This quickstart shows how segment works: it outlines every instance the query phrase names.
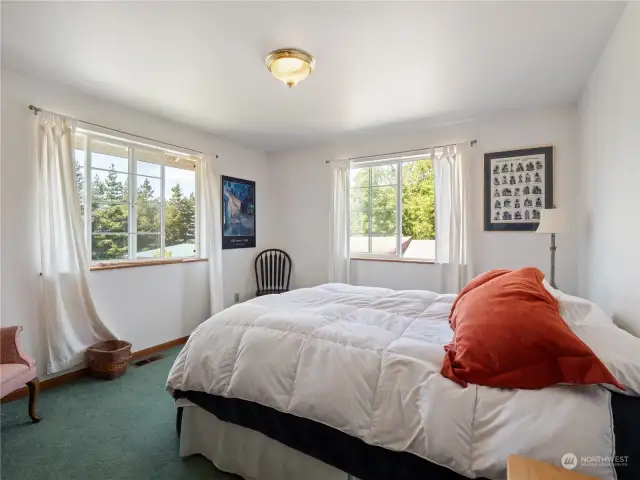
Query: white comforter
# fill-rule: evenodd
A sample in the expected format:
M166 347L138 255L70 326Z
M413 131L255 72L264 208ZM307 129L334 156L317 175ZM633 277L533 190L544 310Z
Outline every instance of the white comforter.
M393 450L406 451L470 477L506 478L506 460L510 454L521 454L558 465L566 452L581 456L614 456L614 445L609 392L598 386L583 387L561 386L534 391L496 389L472 385L463 388L439 374L444 353L443 348L453 337L447 318L454 296L421 291L403 291L338 284L327 285L257 298L230 308L206 321L195 330L171 370L167 385L168 390L192 390L247 400L328 425L371 444ZM587 467L586 473L603 478L615 478L613 467L603 464Z

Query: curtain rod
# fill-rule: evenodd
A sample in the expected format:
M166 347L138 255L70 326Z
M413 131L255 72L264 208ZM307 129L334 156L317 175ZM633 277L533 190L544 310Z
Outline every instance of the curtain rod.
M350 157L345 160L360 160L370 158L375 158L385 156L389 156L406 154L418 152L431 149L442 148L449 146L455 145L459 145L469 143L471 148L477 144L477 140L473 139L475 140L470 140L443 145L439 145L426 147L418 149L394 152L385 153L373 155L356 157ZM325 163L328 164L332 162L332 160L326 160Z
M176 148L182 150L184 150L202 155L202 152L200 151L178 145L172 144L162 141L122 131L117 129L102 125L78 119L78 121L84 124L96 127L101 128L122 134L153 142L162 144L167 146ZM29 105L29 109L37 116L43 109L33 105ZM215 156L218 158L218 155Z

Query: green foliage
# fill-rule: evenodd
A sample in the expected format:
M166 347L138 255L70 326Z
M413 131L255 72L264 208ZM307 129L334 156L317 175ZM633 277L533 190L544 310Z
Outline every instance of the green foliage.
M160 248L161 216L161 203L160 198L155 196L154 190L148 178L145 178L141 185L137 189L136 193L137 233L149 233L148 235L137 235L137 248L138 252L156 249Z
M352 233L367 234L369 230L369 222L371 221L371 233L379 235L393 235L396 231L396 205L397 201L396 188L397 168L394 164L384 166L358 169L352 181L351 200L351 229ZM372 201L371 208L371 220L369 217L369 205Z
M171 258L172 256L172 252L170 249L166 248L164 258ZM154 258L159 258L161 257L161 253L160 251L156 251L153 255Z
M435 240L435 197L434 176L431 159L412 162L408 162L403 165L402 198L402 234L417 240Z
M184 196L180 185L176 184L171 190L171 197L167 200L165 210L165 224L166 245L168 246L186 243L195 243L195 197L193 193L188 196Z
M369 229L369 221L371 220L371 233L375 235L396 235L397 192L396 188L397 170L396 164L377 167L370 167L357 169L351 179L351 233L368 235ZM431 160L420 160L403 164L402 173L402 235L421 240L435 238L434 178ZM371 206L371 219L369 217L369 206Z
M128 204L112 203L117 201L122 202L128 198L128 186L118 180L113 164L104 181L96 174L92 183L92 212L91 225L92 233L103 233L99 235L92 235L92 260L99 260L128 258L128 244L127 240L129 211Z
M103 181L97 173L92 182L92 260L105 260L129 258L128 243L129 221L136 221L137 233L137 251L141 252L160 248L161 219L161 203L160 192L156 193L149 179L145 178L136 190L136 219L129 219L129 190L128 179L121 182L113 164ZM176 184L171 190L171 196L165 206L165 222L166 242L165 257L170 258L172 254L168 247L182 243L195 243L195 197L193 193L187 196L183 195L180 185ZM76 181L82 203L84 203L84 178L81 167L76 164ZM160 252L153 255L159 257Z

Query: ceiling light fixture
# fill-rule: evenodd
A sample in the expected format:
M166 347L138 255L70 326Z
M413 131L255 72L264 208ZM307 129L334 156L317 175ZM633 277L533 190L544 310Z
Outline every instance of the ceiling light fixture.
M294 86L299 82L305 79L309 76L315 65L315 60L312 55L302 50L290 48L279 49L272 52L266 57L265 62L268 69L275 77L283 82L290 88Z

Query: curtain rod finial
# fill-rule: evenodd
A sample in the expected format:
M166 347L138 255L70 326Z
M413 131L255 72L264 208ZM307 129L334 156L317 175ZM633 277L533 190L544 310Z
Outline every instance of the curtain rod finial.
M36 107L33 105L29 105L28 109L32 111L34 115L38 115L42 110L41 108Z
M476 145L478 141L476 140L471 140L470 142L470 146L472 147Z

